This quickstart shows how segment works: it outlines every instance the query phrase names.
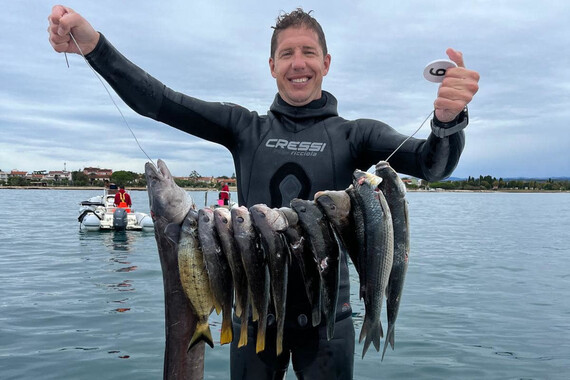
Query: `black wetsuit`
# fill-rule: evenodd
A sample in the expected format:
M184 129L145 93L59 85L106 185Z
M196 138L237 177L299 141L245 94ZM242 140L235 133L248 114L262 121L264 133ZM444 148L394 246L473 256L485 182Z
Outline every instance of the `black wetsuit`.
M204 101L173 91L126 59L102 35L99 44L87 57L91 65L100 73L131 108L140 114L165 123L193 135L225 146L233 156L237 181L239 204L249 207L261 203L274 207L288 206L292 198L311 199L316 192L322 190L345 189L350 185L352 172L357 168L364 170L390 155L406 138L384 123L370 119L346 120L338 116L336 98L325 90L322 97L303 107L291 107L277 95L266 116L260 115L235 104ZM349 292L348 270L345 256L342 262L340 289L334 340L327 342L323 327L310 328L308 301L297 296L305 291L297 271L293 265L289 281L284 352L291 351L295 371L300 379L351 379L354 347L354 329L352 325ZM459 131L441 139L432 134L425 140L412 138L406 142L390 160L390 164L397 172L432 181L441 179L451 174L457 164L464 145L464 132ZM231 367L232 379L263 379L280 378L288 366L289 354L276 358L270 347L259 355L254 354L255 339L250 335L248 347L236 349L236 339L232 344ZM239 337L239 325L234 323L234 337ZM250 325L250 333L254 334L255 326ZM273 332L268 328L268 342Z

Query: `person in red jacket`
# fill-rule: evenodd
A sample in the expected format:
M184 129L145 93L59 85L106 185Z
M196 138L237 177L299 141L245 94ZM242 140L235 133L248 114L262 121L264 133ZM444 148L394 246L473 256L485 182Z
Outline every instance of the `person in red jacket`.
M224 183L224 184L221 189L221 191L219 195L219 199L222 199L224 205L229 205L229 197L230 199L229 191L229 187L227 183Z
M129 194L125 192L125 190L124 186L120 186L119 192L115 195L114 201L114 205L118 207L130 208L132 204L131 199Z

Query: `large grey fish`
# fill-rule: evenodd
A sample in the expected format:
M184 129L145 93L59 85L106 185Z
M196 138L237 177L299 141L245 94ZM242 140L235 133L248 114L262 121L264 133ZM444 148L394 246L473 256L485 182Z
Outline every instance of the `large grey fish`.
M245 206L231 208L232 222L234 237L237 246L240 251L243 264L245 269L252 308L252 319L257 322L256 352L258 353L264 350L270 294L270 279L269 270L266 259L255 232L249 211Z
M362 356L364 356L371 342L373 342L377 352L380 348L380 339L383 335L383 331L380 318L383 296L387 287L393 259L394 243L393 228L390 211L383 194L377 188L382 178L366 172L356 170L353 174L354 186L361 202L360 206L363 211L365 227L366 261L364 265L366 272L366 279L364 300L365 306L365 316L360 336L359 342L365 339Z
M188 351L198 342L203 340L213 348L213 341L208 321L209 316L213 309L213 301L206 267L198 236L198 212L190 209L182 225L178 247L178 259L180 278L182 286L198 319L196 329L190 341Z
M291 201L291 206L298 215L299 220L317 263L321 278L321 304L327 328L327 340L333 339L334 331L336 309L340 279L340 250L334 236L330 226L325 216L318 207L315 202L296 198Z
M349 194L345 190L333 191L330 190L326 191L320 191L315 194L314 198L318 205L324 213L331 224L336 234L349 255L360 277L361 271L359 263L359 252L358 241L356 235L356 228L351 216L351 200Z
M259 235L265 254L268 259L272 297L275 310L275 317L277 325L276 342L276 350L278 356L282 353L286 303L287 295L287 286L289 263L289 252L286 239L282 233L286 231L287 227L287 220L282 213L263 204L256 204L249 209L253 222L255 228Z
M165 379L175 378L202 379L204 370L204 344L197 344L188 352L189 342L195 331L197 318L183 289L180 279L178 263L178 245L181 225L186 215L194 205L193 201L184 190L177 186L168 168L162 160L157 160L157 167L150 162L145 164L145 173L151 213L154 221L154 228L163 277L165 312L165 347L163 375Z
M218 314L222 311L222 327L220 339L221 344L231 343L233 336L232 317L233 295L233 282L227 257L221 247L219 239L215 230L214 213L212 209L208 208L199 209L198 227L199 237L208 273L210 288L212 292L214 305Z
M385 354L388 343L394 350L394 343L395 325L401 300L405 277L407 271L410 248L410 237L408 207L408 203L405 197L406 193L406 189L405 185L398 175L386 161L380 161L375 168L375 174L383 179L379 187L385 197L391 212L393 226L394 240L394 255L392 267L386 291L386 300L388 327L382 355L382 360Z
M233 229L230 210L223 207L219 207L214 210L215 225L222 248L228 260L233 280L233 285L235 293L235 310L236 316L240 317L242 322L241 327L240 338L238 344L238 348L247 345L247 323L249 315L248 288L247 279L240 252L235 243L233 235Z
M290 252L296 260L292 261L290 269L293 271L297 269L293 266L296 264L303 280L303 286L312 311L311 320L313 326L319 325L321 321L321 285L320 274L316 260L310 249L306 243L301 226L300 227L297 213L292 208L283 207L278 209L284 215L287 220L288 226L285 234ZM289 283L289 292L293 286L297 287L297 284ZM290 298L294 296L289 295Z
M172 176L165 163L159 159L156 167L148 161L145 165L145 175L147 182L147 189L149 196L149 202L151 214L154 220L162 220L169 224L181 225L186 215L190 209L195 207L194 202L185 190L176 185Z

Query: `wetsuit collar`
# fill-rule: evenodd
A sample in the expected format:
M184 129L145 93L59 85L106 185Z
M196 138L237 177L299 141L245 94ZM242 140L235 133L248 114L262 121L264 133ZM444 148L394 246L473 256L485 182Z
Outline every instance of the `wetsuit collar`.
M271 112L297 119L313 118L318 117L318 118L334 116L338 116L337 107L337 100L333 95L325 91L322 91L322 98L315 100L304 106L299 107L291 106L282 99L279 94L276 94L274 101L270 108Z

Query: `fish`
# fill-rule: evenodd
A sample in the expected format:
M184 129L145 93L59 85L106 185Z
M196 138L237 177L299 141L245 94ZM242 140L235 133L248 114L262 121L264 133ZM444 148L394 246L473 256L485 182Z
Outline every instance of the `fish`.
M224 344L231 343L233 336L232 316L233 294L233 281L231 276L231 272L227 258L222 250L218 236L215 230L214 213L212 209L208 208L201 208L198 213L198 230L200 242L204 256L215 308L218 314L222 313L222 326L220 340L220 344Z
M287 229L287 220L282 213L270 208L264 204L256 204L249 209L253 222L254 227L258 233L267 258L269 267L272 299L275 310L275 318L277 326L276 339L276 351L277 355L281 354L283 350L283 339L287 293L287 286L289 263L289 253L286 240L282 233Z
M392 265L394 250L394 243L393 228L390 210L382 192L378 190L378 186L382 180L379 176L356 169L353 174L353 182L364 217L365 233L366 261L362 263L366 271L366 278L364 299L365 309L365 316L358 342L364 341L362 357L363 359L372 341L377 351L380 351L380 339L383 335L383 330L380 318L383 298L388 282Z
M223 250L227 258L233 280L233 285L235 296L235 314L242 319L240 338L238 344L238 348L247 345L247 325L249 314L249 300L247 279L240 252L237 247L234 240L233 233L232 219L230 209L219 207L214 210L215 227Z
M197 323L197 318L183 289L180 278L178 260L178 248L181 226L186 216L190 210L195 208L195 204L187 192L177 186L166 164L159 159L156 166L150 162L145 163L145 174L151 214L154 221L154 230L163 277L165 318L165 347L163 371L164 378L183 378L194 379L203 378L204 368L204 350L204 343L195 344L188 352L189 342L194 334Z
M338 190L332 191L320 191L315 194L314 199L317 204L326 216L332 226L335 233L348 254L360 278L362 271L359 262L359 250L358 241L356 235L356 231L351 214L351 201L350 196L346 190Z
M335 321L336 313L336 307L338 299L338 292L340 281L340 250L334 236L330 226L325 216L314 201L306 200L296 198L291 201L291 207L298 215L299 221L317 263L321 280L321 308L324 315L326 326L327 340L333 339L334 334Z
M181 285L189 300L193 310L197 317L197 325L188 347L188 351L196 344L202 340L213 348L214 346L208 319L213 309L213 303L206 266L198 237L198 212L190 209L182 225L181 230L178 247L178 261Z
M147 182L147 189L149 196L149 203L152 220L163 220L168 224L181 225L188 212L192 208L196 208L192 199L185 190L176 185L170 172L164 161L158 159L156 168L152 163L145 163L145 175Z
M270 295L270 276L266 258L262 249L254 228L249 211L245 206L231 208L232 223L235 242L240 252L246 275L252 308L252 320L257 322L258 326L256 340L256 353L262 352L265 348L265 342L269 303Z
M284 234L287 240L290 253L296 260L292 260L291 265L291 270L295 270L294 264L297 264L303 280L303 285L309 303L311 308L311 320L313 328L321 323L321 290L320 275L316 259L310 250L306 243L297 213L293 209L286 207L282 207L277 210L282 213L287 220L288 226ZM294 285L289 283L290 287Z
M366 253L365 234L366 234L364 221L364 217L361 197L356 191L353 185L351 185L345 190L351 200L351 211L350 215L352 223L354 226L354 233L357 244L355 255L357 256L356 260L359 266L365 266L366 260ZM359 299L363 299L365 297L366 287L366 270L365 267L359 271L357 270L359 277Z
M386 291L386 302L388 326L382 356L382 361L389 343L393 350L394 346L395 325L401 300L409 259L410 249L410 235L409 222L408 203L406 199L406 189L405 185L398 175L386 161L381 161L375 165L375 174L383 179L379 187L385 197L391 213L393 226L394 242L394 251L393 262Z

